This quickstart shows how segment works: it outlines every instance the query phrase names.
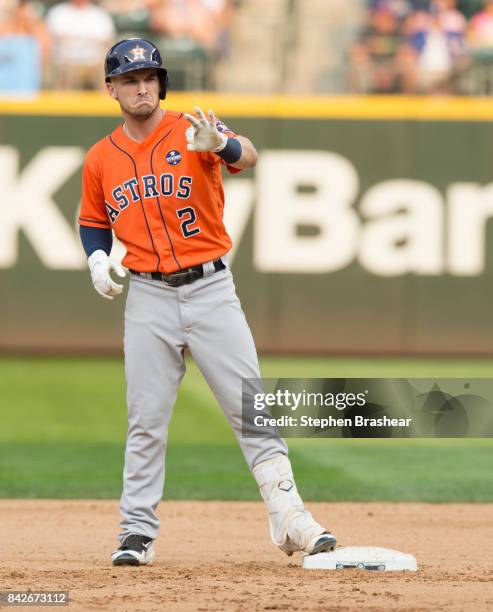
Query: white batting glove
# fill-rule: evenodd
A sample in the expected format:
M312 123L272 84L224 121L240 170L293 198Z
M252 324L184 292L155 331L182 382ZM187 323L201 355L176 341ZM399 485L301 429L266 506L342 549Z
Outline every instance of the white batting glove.
M119 265L111 261L109 257L104 251L100 249L93 252L88 259L88 265L90 269L92 281L94 288L103 298L112 300L115 296L120 294L123 289L123 285L115 283L111 277L109 272L113 271L121 278L125 277L126 273L124 269Z
M192 151L201 152L205 151L218 152L224 149L227 143L228 139L225 135L218 130L216 124L216 119L212 110L208 110L208 117L207 119L199 106L193 109L199 118L185 112L185 116L192 125L185 132L187 143L187 150Z

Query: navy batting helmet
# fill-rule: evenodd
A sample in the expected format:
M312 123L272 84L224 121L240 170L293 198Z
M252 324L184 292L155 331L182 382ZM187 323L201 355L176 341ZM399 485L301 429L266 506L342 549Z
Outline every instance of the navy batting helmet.
M129 72L146 68L157 68L161 84L160 95L160 99L165 99L168 85L168 81L167 70L164 68L160 52L154 44L142 38L129 38L121 41L115 44L108 52L105 59L105 79L107 83L113 77Z

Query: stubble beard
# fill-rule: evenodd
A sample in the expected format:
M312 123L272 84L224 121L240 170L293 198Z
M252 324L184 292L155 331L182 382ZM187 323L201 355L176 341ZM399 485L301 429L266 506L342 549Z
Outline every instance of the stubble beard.
M159 100L153 107L147 106L148 105L136 109L122 108L123 111L137 121L144 121L150 118L154 114L158 111L159 107Z

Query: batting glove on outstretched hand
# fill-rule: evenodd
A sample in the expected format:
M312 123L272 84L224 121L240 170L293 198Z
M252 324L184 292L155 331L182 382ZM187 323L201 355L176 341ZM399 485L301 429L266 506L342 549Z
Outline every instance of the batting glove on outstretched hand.
M88 257L88 264L90 269L92 281L94 288L103 298L112 300L115 296L120 294L123 289L123 285L115 283L111 277L109 272L113 271L121 278L125 277L126 273L124 269L119 265L111 261L108 255L102 250L97 250Z
M190 151L202 152L206 151L217 152L221 151L227 144L228 138L217 129L216 123L216 119L212 110L208 110L208 117L207 119L200 107L195 107L194 110L198 118L185 112L185 116L192 125L186 131L187 149Z

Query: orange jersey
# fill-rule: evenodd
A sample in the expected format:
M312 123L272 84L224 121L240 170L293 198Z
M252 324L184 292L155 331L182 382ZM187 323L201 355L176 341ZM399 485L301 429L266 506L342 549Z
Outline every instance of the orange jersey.
M232 243L223 223L224 196L220 164L225 164L231 173L240 171L228 165L217 155L209 152L198 153L187 151L185 132L190 125L182 113L167 110L157 128L143 141L138 143L128 138L120 126L88 151L83 168L82 202L79 222L82 226L113 229L116 236L125 245L127 252L122 262L127 268L141 272L157 272L169 273L218 258L230 250ZM231 137L236 135L218 120L217 127Z

